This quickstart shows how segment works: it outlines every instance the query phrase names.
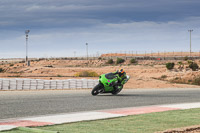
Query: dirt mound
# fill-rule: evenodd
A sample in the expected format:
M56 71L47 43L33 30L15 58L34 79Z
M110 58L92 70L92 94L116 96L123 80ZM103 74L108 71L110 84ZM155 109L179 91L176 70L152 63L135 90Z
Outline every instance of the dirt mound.
M192 126L183 128L179 128L167 130L166 131L158 132L156 133L200 133L200 125L196 125L198 126Z

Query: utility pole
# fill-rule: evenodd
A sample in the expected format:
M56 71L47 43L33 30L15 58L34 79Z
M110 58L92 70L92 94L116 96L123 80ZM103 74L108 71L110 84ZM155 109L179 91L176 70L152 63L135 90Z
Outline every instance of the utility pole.
M30 31L31 30L25 30L26 38L26 59L25 60L27 65L29 66L28 59L28 35Z
M88 43L86 43L86 49L87 61L88 59Z
M191 56L191 32L194 30L188 30L189 33L190 31L190 58Z
M74 58L76 58L76 51L74 51Z

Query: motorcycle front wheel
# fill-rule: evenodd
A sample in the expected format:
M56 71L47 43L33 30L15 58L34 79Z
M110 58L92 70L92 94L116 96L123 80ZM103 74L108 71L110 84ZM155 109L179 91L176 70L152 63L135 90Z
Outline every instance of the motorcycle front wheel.
M94 97L95 96L102 92L103 90L102 91L103 88L101 83L100 83L94 87L91 93Z

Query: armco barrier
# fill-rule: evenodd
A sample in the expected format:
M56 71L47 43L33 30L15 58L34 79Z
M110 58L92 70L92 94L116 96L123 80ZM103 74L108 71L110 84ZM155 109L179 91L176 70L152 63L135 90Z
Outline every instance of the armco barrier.
M98 84L98 80L86 79L75 79L57 80L50 80L32 79L22 79L18 78L14 79L0 78L0 90L37 90L54 89L77 89L88 88L92 88L96 85Z

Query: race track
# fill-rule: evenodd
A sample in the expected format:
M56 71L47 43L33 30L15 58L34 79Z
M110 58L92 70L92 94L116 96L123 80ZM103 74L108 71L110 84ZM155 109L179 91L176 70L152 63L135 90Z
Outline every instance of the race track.
M79 90L75 91L63 90L41 91L0 91L0 120L11 118L34 116L43 115L65 113L87 111L107 109L118 108L131 107L135 107L153 105L168 104L177 103L181 103L200 102L200 89L191 89L153 89L131 90L123 90L119 95L115 96L108 94L101 95L97 96L92 96L89 90Z

